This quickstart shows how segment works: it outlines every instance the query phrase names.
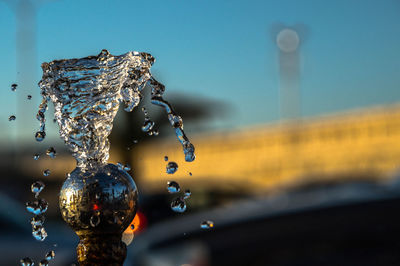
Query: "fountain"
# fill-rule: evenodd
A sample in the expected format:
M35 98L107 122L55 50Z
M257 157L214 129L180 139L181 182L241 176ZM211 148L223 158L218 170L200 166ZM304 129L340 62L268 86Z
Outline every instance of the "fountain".
M42 64L43 76L39 84L43 98L36 117L40 122L40 129L35 135L36 141L41 141L46 137L45 126L45 113L48 101L53 102L60 135L77 161L77 166L67 177L60 192L59 205L63 218L81 239L77 247L78 262L82 265L122 265L126 255L126 246L121 240L122 233L130 224L136 213L138 197L137 188L132 178L123 168L107 163L110 145L107 138L111 132L114 118L121 102L125 103L125 111L131 111L139 104L146 84L151 88L151 103L164 108L178 138L182 145L186 161L190 162L195 159L194 147L184 133L182 119L174 111L170 104L162 98L165 87L151 76L150 69L155 60L149 53L129 52L119 56L113 56L105 49L99 55L76 59L57 60ZM153 129L154 124L145 112L145 123L141 129L150 134L155 133Z

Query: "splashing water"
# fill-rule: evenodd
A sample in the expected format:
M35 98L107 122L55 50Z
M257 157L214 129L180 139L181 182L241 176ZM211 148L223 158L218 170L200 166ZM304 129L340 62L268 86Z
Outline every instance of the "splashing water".
M47 149L46 154L47 155L52 158L55 158L56 156L56 149L55 151L54 147L51 147Z
M169 162L166 167L166 172L169 174L173 174L178 170L178 166L176 162Z
M142 107L142 110L144 114L145 118L145 119L144 123L142 127L142 131L147 133L147 134L151 136L152 135L158 135L158 131L159 130L155 129L154 130L155 122L152 121L149 116L146 108L144 107Z
M55 251L51 250L52 251L47 252L45 256L45 259L49 261L55 258Z
M132 170L131 169L131 166L129 164L125 164L123 168L123 170L128 171Z
M45 219L46 218L42 215L35 215L35 216L31 218L31 225L34 226L43 226Z
M184 193L183 199L189 199L190 198L192 193L191 192L189 189L186 189Z
M48 260L44 259L43 260L39 262L39 266L48 266L49 264Z
M178 193L180 191L180 187L178 183L174 181L168 181L167 184L167 189L169 193Z
M39 84L43 99L36 118L40 121L40 130L35 134L36 141L42 141L45 137L45 112L47 108L47 102L51 99L55 108L55 117L59 126L61 136L77 161L78 167L87 168L95 167L99 164L105 164L109 156L109 142L107 138L111 132L113 126L112 123L121 102L125 103L125 111L131 111L139 104L142 97L142 92L146 85L151 86L151 103L163 107L167 113L169 121L175 130L177 136L183 147L186 161L190 162L195 159L194 147L184 133L182 119L173 110L169 103L162 98L165 89L163 85L154 79L149 71L155 60L150 54L145 53L131 52L118 56L111 55L107 50L103 50L99 55L78 59L58 60L42 64L43 76ZM145 118L144 131L157 135L159 131L152 131L154 124Z
M27 202L26 205L26 209L30 212L36 215L42 214L47 211L48 205L47 201L43 199L36 199L33 201Z
M30 221L32 226L32 234L35 239L39 241L44 241L47 236L47 233L43 226L45 219L43 215L48 209L48 202L42 198L38 198L40 193L44 189L45 185L42 181L35 181L31 186L31 190L35 197L35 200L33 201L26 202L26 208L28 212L34 214Z
M208 221L204 221L200 224L200 228L205 229L210 229L214 227L214 222L207 220Z
M33 260L31 258L27 257L24 258L20 260L21 266L33 266L34 264Z
M185 212L186 208L187 208L186 203L182 198L179 197L175 199L171 202L171 209L176 212L181 213Z
M36 240L40 241L44 241L47 236L48 236L46 231L45 231L44 227L39 225L40 226L33 226L33 229L32 234Z
M34 193L35 194L35 198L38 198L40 192L44 189L45 185L44 183L40 181L38 181L34 182L31 186L31 190L33 194Z

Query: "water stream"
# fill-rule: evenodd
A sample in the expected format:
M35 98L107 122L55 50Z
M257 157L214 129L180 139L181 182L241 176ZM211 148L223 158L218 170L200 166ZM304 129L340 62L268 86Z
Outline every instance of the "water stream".
M36 141L42 141L46 136L45 124L46 120L45 115L49 100L53 102L55 109L55 118L59 126L59 133L77 161L78 168L86 169L105 164L109 157L109 150L110 144L107 138L111 132L113 125L113 120L121 103L125 104L125 111L132 111L140 103L145 86L151 86L151 103L163 107L174 130L178 139L182 145L186 161L190 162L195 160L194 147L185 134L181 117L175 113L171 105L162 98L165 87L151 76L150 69L155 60L149 53L129 52L119 56L112 55L106 50L102 50L99 55L76 59L57 60L42 64L43 76L39 84L43 98L36 116L40 123L40 129L35 135ZM154 124L145 114L145 120L144 131L155 133L153 129Z

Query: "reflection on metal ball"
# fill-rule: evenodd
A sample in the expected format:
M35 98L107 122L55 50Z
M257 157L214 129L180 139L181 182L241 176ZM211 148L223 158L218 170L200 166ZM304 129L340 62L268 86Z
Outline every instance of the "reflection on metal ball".
M65 181L60 192L59 203L60 208L63 219L68 223L80 238L80 243L77 248L78 260L81 265L121 265L126 255L126 246L121 240L122 233L130 224L136 213L138 195L136 186L132 178L126 171L118 169L117 165L108 164L93 170L84 171L80 168L76 168ZM104 254L100 258L97 254Z

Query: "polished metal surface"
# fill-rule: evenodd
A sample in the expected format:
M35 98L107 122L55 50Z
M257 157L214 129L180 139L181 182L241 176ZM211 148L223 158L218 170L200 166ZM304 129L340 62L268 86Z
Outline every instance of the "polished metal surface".
M112 164L108 164L90 171L82 171L81 168L76 168L65 181L60 192L59 204L63 219L69 224L80 237L83 235L114 234L120 234L127 228L134 217L136 212L138 195L136 186L131 176L125 171Z

